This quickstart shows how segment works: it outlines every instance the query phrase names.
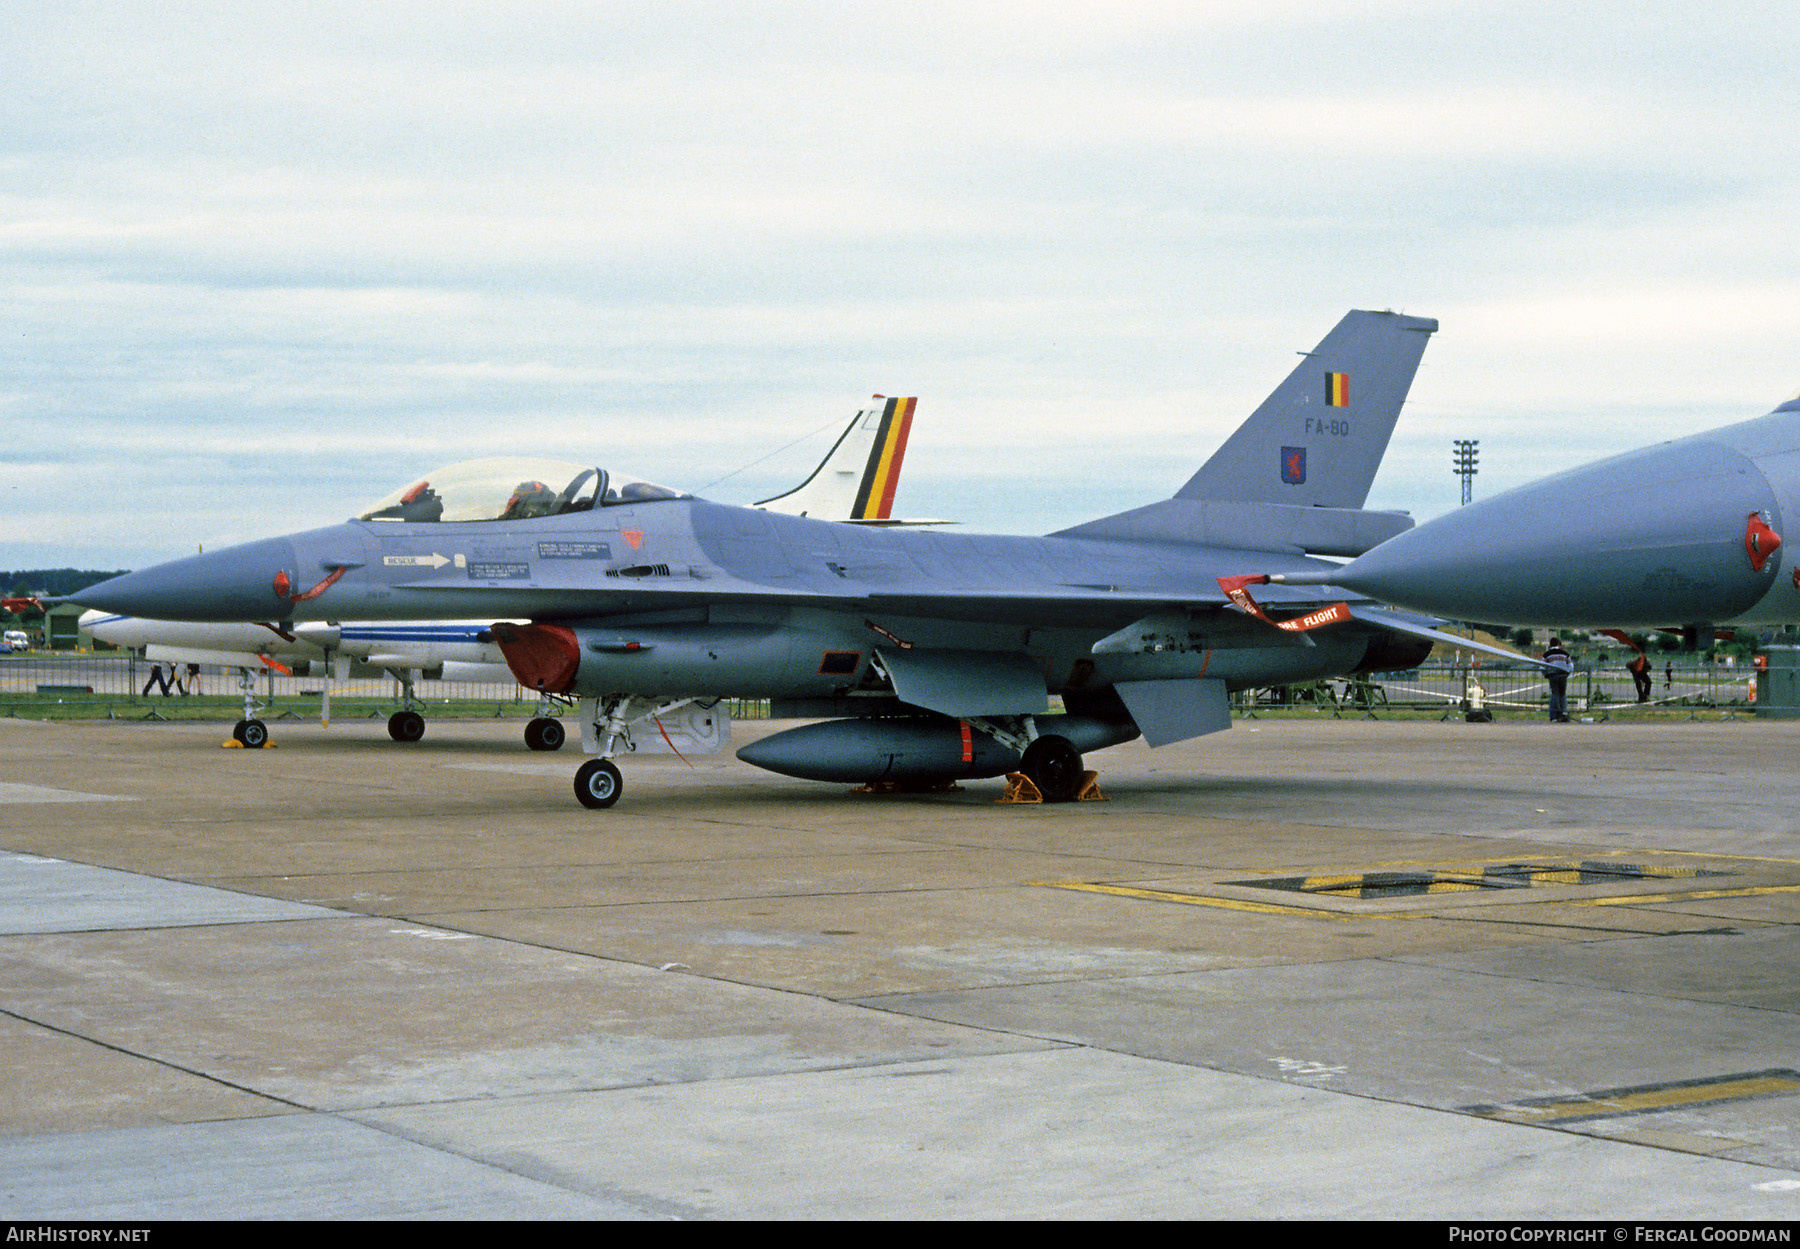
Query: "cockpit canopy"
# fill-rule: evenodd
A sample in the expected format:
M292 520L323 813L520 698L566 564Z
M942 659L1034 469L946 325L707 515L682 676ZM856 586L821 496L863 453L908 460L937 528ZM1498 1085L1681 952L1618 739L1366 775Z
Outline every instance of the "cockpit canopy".
M527 457L495 457L465 461L442 468L378 501L357 518L366 521L453 522L507 521L585 511L596 507L692 497L637 478L571 462L551 461Z

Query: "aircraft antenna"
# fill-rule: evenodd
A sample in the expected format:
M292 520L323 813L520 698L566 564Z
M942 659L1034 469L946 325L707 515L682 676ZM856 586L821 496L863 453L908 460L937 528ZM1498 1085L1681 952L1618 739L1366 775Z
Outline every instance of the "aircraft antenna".
M824 425L806 433L758 458L747 463L695 489L696 494L733 477L827 430L835 427L841 423L836 417Z

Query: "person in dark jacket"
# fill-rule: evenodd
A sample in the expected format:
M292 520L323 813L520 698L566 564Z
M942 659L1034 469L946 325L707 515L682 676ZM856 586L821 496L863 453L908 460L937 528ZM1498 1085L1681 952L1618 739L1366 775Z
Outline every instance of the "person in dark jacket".
M165 675L161 664L152 664L150 676L143 688L141 696L148 696L153 687L159 687L163 696L168 697L171 693L168 675ZM173 673L175 669L171 664L169 671Z
M1551 722L1569 723L1566 700L1566 689L1568 677L1574 666L1572 657L1562 646L1558 638L1552 637L1542 657L1548 668L1546 675L1549 687L1549 718Z

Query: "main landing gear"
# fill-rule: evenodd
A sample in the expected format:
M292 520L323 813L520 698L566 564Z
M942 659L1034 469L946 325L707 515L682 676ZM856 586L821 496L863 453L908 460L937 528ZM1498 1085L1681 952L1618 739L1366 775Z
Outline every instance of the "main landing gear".
M526 745L533 751L554 751L560 749L566 740L566 733L560 721L547 716L539 716L528 722L524 735Z
M426 721L419 709L425 705L415 694L412 671L389 668L387 672L400 686L402 709L393 713L387 720L387 731L392 739L401 743L413 743L422 740L426 731ZM540 697L536 716L528 722L524 734L525 744L534 751L554 751L560 749L566 740L566 734L562 724L552 714L558 705L552 696Z
M1084 770L1081 754L1069 738L1056 734L1039 734L1034 716L972 719L969 723L1019 752L1021 759L1018 773L1007 773L1008 785L1001 803L1057 803L1103 799L1095 783L1096 774Z
M1073 801L1081 791L1084 775L1081 756L1067 738L1056 735L1046 735L1034 738L1023 753L1020 770L1038 788L1044 802L1053 803Z
M387 672L396 682L400 688L402 709L392 714L387 721L387 729L391 739L401 743L413 743L423 739L426 729L426 721L417 708L424 705L415 695L413 674L410 670L387 668Z
M568 706L575 700L541 691L535 717L527 724L524 735L526 745L533 751L555 751L561 749L566 739L564 727L554 714L559 706Z
M426 723L421 713L409 709L396 712L387 720L387 729L391 738L397 742L407 743L416 742L422 739L426 730Z
M269 729L257 716L257 712L262 708L255 695L255 672L247 667L239 669L241 690L244 709L243 718L234 725L231 738L242 748L261 749L269 742Z

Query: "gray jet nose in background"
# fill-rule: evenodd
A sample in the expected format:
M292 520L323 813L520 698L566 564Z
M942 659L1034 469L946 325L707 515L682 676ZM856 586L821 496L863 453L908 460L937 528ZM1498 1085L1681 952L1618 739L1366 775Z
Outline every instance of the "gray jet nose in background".
M295 545L288 537L250 543L141 569L94 585L69 597L82 606L147 619L212 622L279 620L291 615L291 601L277 592L277 573L292 579L296 565Z
M1748 456L1719 442L1683 440L1605 460L1460 508L1382 543L1323 579L1397 605L1460 620L1587 627L1672 626L1694 621L1729 621L1752 610L1774 585L1782 560L1774 556L1784 526L1776 497L1764 473Z

